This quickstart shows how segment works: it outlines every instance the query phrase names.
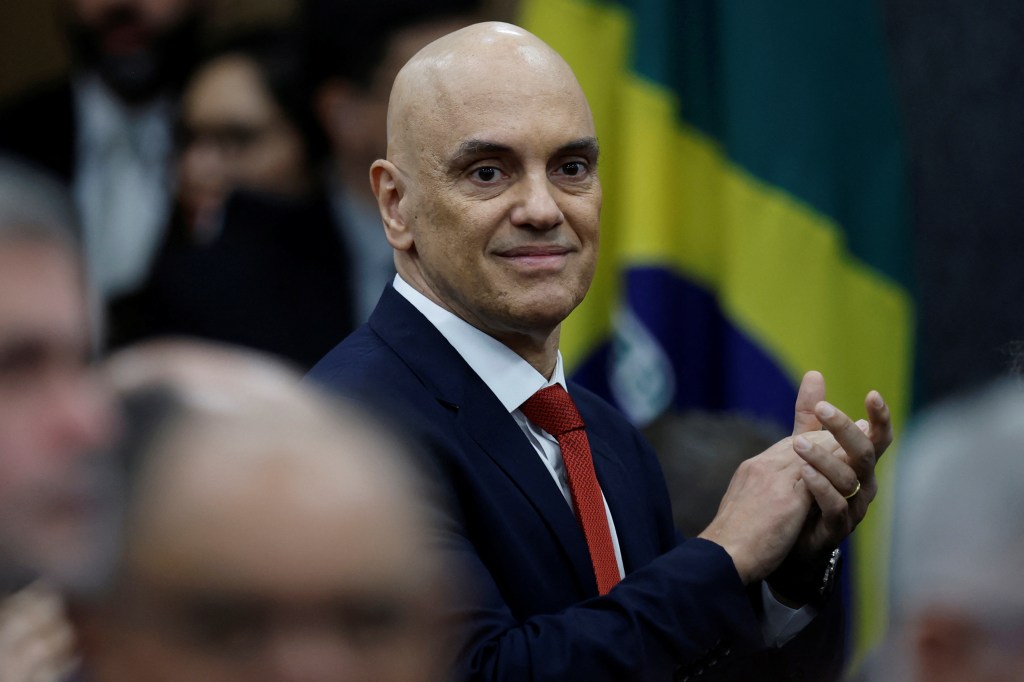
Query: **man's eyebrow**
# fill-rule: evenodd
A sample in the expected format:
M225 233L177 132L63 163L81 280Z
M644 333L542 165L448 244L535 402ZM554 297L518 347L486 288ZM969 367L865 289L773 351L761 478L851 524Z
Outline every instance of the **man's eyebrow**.
M462 142L451 157L451 164L456 164L461 160L471 157L493 154L505 154L511 152L512 148L507 145L485 140L473 139Z
M506 154L513 151L511 146L491 141L478 139L472 139L462 142L450 158L451 165L457 165L462 160L478 156L497 154ZM557 150L556 155L575 154L586 156L596 161L599 156L599 147L598 140L594 137L584 137L569 142L563 145Z
M558 151L558 155L571 154L578 154L589 158L595 161L599 158L599 147L598 140L594 137L587 137L574 140L560 147Z

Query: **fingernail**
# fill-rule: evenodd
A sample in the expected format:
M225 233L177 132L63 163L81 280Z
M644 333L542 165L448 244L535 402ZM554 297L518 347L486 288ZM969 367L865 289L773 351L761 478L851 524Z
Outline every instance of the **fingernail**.
M869 429L869 425L867 421L863 419L859 419L856 423L860 430L866 434L868 433Z
M818 415L824 418L830 418L834 416L836 412L834 407L828 402L823 401L818 404L817 411Z
M872 398L872 403L876 408L881 409L885 405L884 401L879 393L875 392Z
M802 435L798 435L794 440L794 448L797 452L804 453L808 452L811 448L811 443Z

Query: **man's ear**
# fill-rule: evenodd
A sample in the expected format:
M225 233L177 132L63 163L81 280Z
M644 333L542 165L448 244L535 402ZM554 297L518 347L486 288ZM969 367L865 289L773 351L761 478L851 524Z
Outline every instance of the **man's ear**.
M414 241L412 231L403 214L401 205L405 192L405 187L398 169L392 162L380 158L373 163L370 169L370 181L372 190L377 199L379 209L384 226L385 235L390 245L398 251L409 251L413 246Z

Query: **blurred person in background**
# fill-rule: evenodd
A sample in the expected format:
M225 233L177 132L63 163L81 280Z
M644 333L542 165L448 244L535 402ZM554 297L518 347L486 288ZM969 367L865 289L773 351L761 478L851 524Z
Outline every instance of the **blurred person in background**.
M380 295L395 273L392 250L385 238L376 201L368 179L370 164L385 155L387 147L386 115L390 88L400 68L420 49L441 36L476 21L481 0L382 0L367 3L361 0L305 0L303 21L311 56L310 72L316 80L315 111L330 141L331 161L327 183L334 220L350 257L356 323L366 322Z
M111 311L110 338L113 347L166 334L188 335L238 344L283 356L307 368L341 336L351 332L349 261L319 181L319 169L328 147L313 115L303 59L292 32L266 27L230 37L204 61L186 87L178 129L180 152L178 203L172 229L139 293L118 302Z
M892 547L890 632L885 647L858 679L899 682L1012 682L1024 679L1024 502L1024 390L1019 379L1002 382L939 407L922 417L908 438L899 463Z
M76 248L74 209L60 182L10 159L0 159L0 681L17 682L58 679L68 664L72 642L58 595L48 585L90 573L105 539L101 531L114 507L112 479L99 452L113 429L112 407L88 363L91 349L90 331L80 258ZM48 583L37 582L40 576L50 579Z
M687 537L695 537L711 523L733 476L741 463L763 451L786 435L777 425L740 414L719 414L695 409L679 412L670 410L643 429L643 434L656 452L668 487L675 527Z
M308 198L313 192L320 163L326 155L326 142L312 113L309 90L302 67L300 47L287 31L264 29L233 38L219 48L201 64L185 88L178 127L179 163L178 201L184 224L195 241L208 241L215 238L221 212L232 189L254 190L292 198Z
M259 356L230 349L177 342L158 342L116 354L106 369L125 401L127 429L123 449L131 471L122 547L108 585L96 592L80 594L73 608L83 644L84 676L90 682L350 681L441 682L453 651L452 630L440 617L452 575L433 542L435 511L430 487L414 467L406 447L352 405L329 402L287 370Z
M72 72L60 81L38 87L9 103L0 113L0 147L50 169L71 185L81 217L89 274L104 301L132 290L141 283L160 240L170 212L172 180L173 124L178 92L194 62L197 34L208 0L55 0L56 14L67 35L73 62Z

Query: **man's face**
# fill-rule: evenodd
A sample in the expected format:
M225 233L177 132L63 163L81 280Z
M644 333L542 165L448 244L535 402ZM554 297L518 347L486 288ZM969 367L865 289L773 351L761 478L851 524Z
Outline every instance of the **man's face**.
M921 682L951 682L965 680L976 682L1018 682L1024 679L1024 624L1019 613L1007 612L999 616L999 606L982 610L980 618L965 611L938 607L929 609L920 614L908 630L907 640L913 651L913 677Z
M252 60L242 55L226 55L203 66L191 80L182 100L181 129L182 136L179 169L179 200L190 224L209 224L219 212L230 190L240 188L270 192L284 195L301 195L309 181L305 146L300 134L272 97Z
M71 0L72 16L80 25L94 33L98 38L102 53L114 56L124 56L149 48L156 37L181 22L198 4L195 0Z
M103 483L97 457L90 452L102 444L111 428L110 403L87 367L88 331L78 270L68 251L58 244L21 238L0 239L0 555L12 556L28 568L59 571L82 556L90 540L86 531L102 501Z
M393 159L406 190L399 205L414 241L407 255L433 298L475 326L500 340L516 336L547 337L583 298L594 274L598 248L601 189L597 174L598 151L592 119L586 101L567 68L531 70L518 63L507 73L467 68L453 75L422 103L415 130L408 131L414 154L398 148Z
M245 682L256 679L274 682L427 682L445 679L447 629L436 619L443 597L417 552L419 525L395 510L403 506L378 481L362 480L358 471L331 468L312 477L279 460L270 467L251 461L245 476L236 473L247 461L231 457L231 444L211 451L209 442L186 439L164 458L168 463L146 474L135 513L121 585L107 605L88 620L84 632L89 677L99 682L186 682Z
M206 0L64 0L67 5L68 20L75 53L86 65L97 69L111 88L130 102L144 101L163 88L176 85L190 66L195 44L194 22Z

